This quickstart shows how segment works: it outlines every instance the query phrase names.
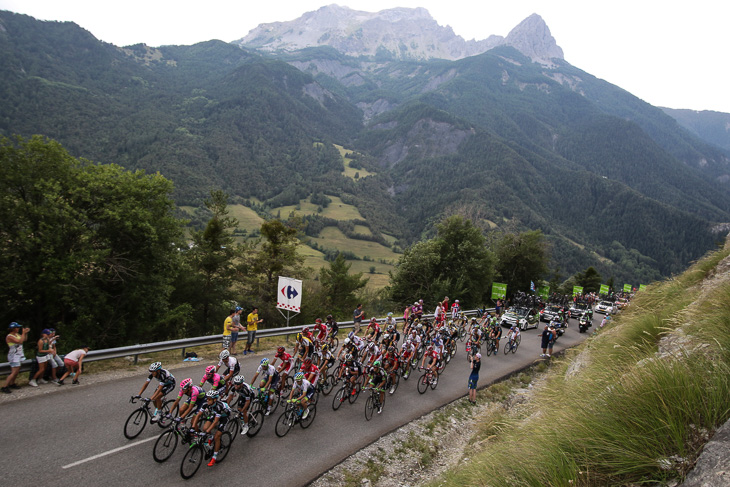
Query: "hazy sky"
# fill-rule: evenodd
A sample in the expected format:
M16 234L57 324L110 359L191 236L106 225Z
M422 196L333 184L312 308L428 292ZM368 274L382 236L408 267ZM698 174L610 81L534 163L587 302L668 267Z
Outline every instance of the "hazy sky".
M0 0L0 9L27 14L42 20L65 20L75 22L101 40L121 46L142 43L154 46L173 44L189 44L212 39L230 41L241 38L260 23L291 20L329 3L335 3L355 9L373 12L392 7L425 7L440 25L448 25L465 39L483 39L493 34L505 36L512 28L532 13L537 13L545 20L568 62L581 69L621 87L656 106L730 112L730 44L727 33L730 16L730 0L618 0L601 2L590 0L417 0L342 0L338 2L323 0L282 0L274 1L240 0L175 1L163 0Z

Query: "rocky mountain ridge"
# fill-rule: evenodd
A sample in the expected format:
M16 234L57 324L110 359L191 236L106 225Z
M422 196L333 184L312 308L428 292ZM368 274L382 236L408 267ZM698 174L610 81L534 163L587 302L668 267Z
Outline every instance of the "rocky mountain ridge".
M329 46L344 54L351 56L370 56L402 60L409 59L416 60L439 59L456 60L482 53L501 45L511 45L535 61L546 62L554 58L563 59L563 54L542 18L536 14L531 15L512 30L507 37L492 35L482 40L466 40L455 34L451 27L439 25L425 8L394 8L372 13L359 11L333 4L305 14L295 20L262 24L234 44L266 51L294 51L310 47Z

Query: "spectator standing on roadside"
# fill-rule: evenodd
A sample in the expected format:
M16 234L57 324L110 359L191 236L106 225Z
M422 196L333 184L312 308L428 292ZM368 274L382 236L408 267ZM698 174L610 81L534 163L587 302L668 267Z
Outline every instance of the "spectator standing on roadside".
M84 346L67 354L64 358L64 363L67 369L57 384L60 386L64 385L64 380L71 374L75 372L75 376L73 380L73 384L79 384L79 378L82 372L82 363L83 359L89 350L89 346Z
M477 352L474 356L468 355L471 366L471 370L468 381L468 387L469 399L468 399L471 403L476 404L476 391L477 385L479 378L479 374L481 363L481 354Z
M240 314L242 310L242 307L236 307L235 312L232 318L233 323L231 327L231 346L229 351L231 355L237 355L236 350L236 344L238 340L239 331L241 330L240 318Z
M235 309L231 308L229 312L229 316L224 320L223 334L222 339L222 349L230 349L231 345L232 336L233 328L233 317L236 313Z
M57 352L56 343L59 337L56 333L56 331L54 328L50 328L50 342L51 348L50 357L49 361L51 366L51 370L52 382L58 383L57 368L64 366L63 360L59 357Z
M48 362L51 358L51 349L50 338L51 332L48 328L41 331L41 338L38 340L37 345L38 351L36 355L36 359L38 363L38 371L34 374L33 378L29 381L29 385L33 387L39 387L37 382L39 379L43 383L48 383L43 378Z
M543 332L541 336L541 342L542 354L539 356L542 358L548 358L551 356L547 352L548 346L552 352L552 341L554 332L551 324L546 324L544 328Z
M357 336L360 333L361 323L364 316L364 312L362 309L362 304L358 304L356 308L353 312L354 331Z
M255 353L251 349L256 333L258 324L264 321L258 318L258 308L254 307L251 313L247 317L247 339L246 348L244 351L244 356L248 353Z
M497 316L501 316L502 300L500 299L498 299L495 305L495 312Z
M14 383L20 370L21 364L25 357L23 351L23 343L27 340L27 336L30 330L29 328L24 328L16 322L12 322L9 326L9 333L6 337L6 342L9 348L8 355L8 361L11 368L11 372L6 379L5 384L0 390L1 391L8 394L12 392L11 389L17 389L21 388Z

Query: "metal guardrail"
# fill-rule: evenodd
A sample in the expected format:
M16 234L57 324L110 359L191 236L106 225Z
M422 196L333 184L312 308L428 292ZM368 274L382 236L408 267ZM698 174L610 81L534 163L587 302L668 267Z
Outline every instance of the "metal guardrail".
M98 350L90 350L83 360L85 363L131 356L135 357L135 364L140 355L172 350L182 349L182 355L184 359L186 349L206 345L221 343L223 334L214 335L159 342ZM291 335L298 333L305 327L315 325L307 325L257 330L256 339L262 338ZM26 359L21 364L20 373L30 371L35 359ZM0 363L0 375L8 375L11 371L10 363ZM354 321L338 323L340 329L354 328ZM468 310L463 313L468 316L477 314L479 310ZM397 316L396 323L403 323L404 319ZM484 311L493 312L495 308L491 308ZM367 321L363 321L363 328L367 326Z

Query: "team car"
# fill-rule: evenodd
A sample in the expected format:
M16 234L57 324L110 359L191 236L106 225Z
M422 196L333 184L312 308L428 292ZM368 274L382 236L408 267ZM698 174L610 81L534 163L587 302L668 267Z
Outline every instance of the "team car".
M521 307L514 307L507 310L501 318L500 325L508 328L516 325L523 331L529 328L537 328L539 323L539 314L537 310L533 308Z

